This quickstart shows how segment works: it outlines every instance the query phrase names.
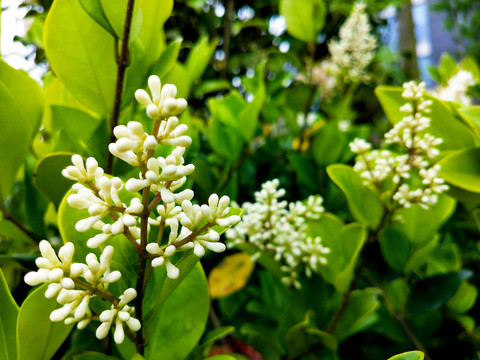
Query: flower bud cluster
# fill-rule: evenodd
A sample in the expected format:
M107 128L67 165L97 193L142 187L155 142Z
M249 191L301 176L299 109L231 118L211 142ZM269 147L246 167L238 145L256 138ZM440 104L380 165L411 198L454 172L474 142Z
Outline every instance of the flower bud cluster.
M365 185L372 185L380 191L382 182L390 179L396 187L391 197L401 206L410 207L414 202L427 209L437 202L438 194L448 190L448 186L444 184L444 180L438 176L440 165L431 166L431 161L439 155L438 145L442 144L442 139L433 136L425 132L430 127L430 119L427 115L430 111L432 101L424 99L425 89L425 83L408 82L403 85L404 89L402 97L410 101L400 107L400 111L406 115L385 134L385 144L395 146L396 150L371 150L371 144L362 139L355 139L350 145L350 150L358 155L354 168L364 180Z
M219 198L217 194L212 194L209 198L208 204L200 205L192 204L190 200L184 200L180 206L177 206L173 203L158 206L157 210L159 214L158 218L151 221L157 223L164 222L170 229L170 233L168 243L166 247L162 249L157 243L149 243L146 248L147 252L155 256L152 260L152 267L166 266L167 276L173 279L178 277L179 273L179 269L172 264L169 258L178 250L188 250L193 249L193 253L198 257L202 257L207 249L218 253L223 252L226 248L224 244L220 242L220 235L214 227L217 226L227 228L237 224L240 220L239 215L229 215L230 210L229 207L230 200L228 196L224 196Z
M80 232L85 232L92 228L102 232L91 238L87 242L87 246L91 248L97 248L113 236L121 234L127 229L133 236L138 238L140 234L140 230L137 226L138 215L143 211L143 206L138 198L132 199L129 205L124 204L120 198L119 193L124 187L123 181L117 177L110 178L104 175L102 168L97 168L97 175L86 183L82 184L78 183L72 186L74 193L68 196L67 201L71 207L83 210L87 210L90 216L77 222L75 226L76 230ZM114 223L106 223L101 220L108 216L114 219ZM76 162L78 167L84 163L81 160ZM72 162L74 157L79 155L73 155Z
M161 82L158 76L153 75L148 78L148 83L152 96L151 98L146 91L142 89L137 90L135 93L135 97L137 101L146 107L147 116L154 120L176 115L181 113L187 108L187 103L185 99L175 99L177 92L175 85L167 84L162 87Z
M97 338L102 339L107 336L113 323L115 323L114 340L117 344L122 343L125 337L124 326L125 324L131 331L138 331L141 327L140 321L134 317L134 308L127 305L130 301L136 298L137 294L136 289L130 288L125 290L122 296L120 296L118 304L112 305L111 309L102 312L99 317L101 324L97 329L96 334Z
M307 201L303 203L299 201L290 203L285 200L280 200L286 193L285 189L279 189L280 184L278 178L263 184L261 190L255 193L255 203L244 203L241 207L246 211L240 223L226 232L230 247L248 243L258 250L254 257L260 256L262 252L268 252L273 254L276 261L280 262L284 276L282 280L285 284L300 288L301 284L298 280L299 270L303 267L307 276L311 276L312 272L318 272L320 265L325 264L327 260L325 256L331 251L322 244L320 237L312 237L307 234L307 219L318 219L324 211L322 205L323 199L319 196L310 196Z
M76 323L79 329L85 328L92 319L92 313L88 305L92 297L97 296L115 298L108 291L109 284L116 282L121 279L121 273L117 271L111 271L110 265L115 249L111 246L106 246L99 259L92 253L87 255L85 264L72 262L75 250L73 243L67 243L60 248L57 255L48 241L42 240L39 245L41 256L36 259L36 264L40 270L27 273L24 279L27 284L34 286L44 283L49 283L45 296L49 298L54 298L63 306L55 310L50 315L50 320L56 322L63 321L67 324ZM120 302L116 307L123 306ZM125 303L131 301L127 299Z
M468 88L476 83L476 82L472 73L468 71L464 70L460 70L448 80L448 83L446 87L439 87L434 90L431 94L442 100L449 101L456 101L468 105L472 104L472 98L467 95Z
M339 34L339 40L332 40L328 45L329 51L331 55L331 59L328 63L328 72L333 75L339 78L344 82L352 81L355 82L364 82L370 80L366 70L372 61L374 56L373 50L377 47L377 40L372 34L372 29L365 11L365 4L358 2L354 5L352 12L345 23L341 26Z

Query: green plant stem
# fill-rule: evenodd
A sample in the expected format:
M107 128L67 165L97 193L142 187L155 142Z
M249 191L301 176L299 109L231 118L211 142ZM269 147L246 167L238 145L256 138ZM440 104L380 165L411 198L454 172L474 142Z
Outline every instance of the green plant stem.
M128 47L135 0L128 0L127 5L124 28L121 43L121 49L119 57L117 55L117 75L113 108L109 126L110 142L114 142L115 138L112 130L118 125L120 114L120 110L124 84L126 68L128 67L129 57L129 49ZM108 150L107 155L106 173L111 173L113 162L113 156Z

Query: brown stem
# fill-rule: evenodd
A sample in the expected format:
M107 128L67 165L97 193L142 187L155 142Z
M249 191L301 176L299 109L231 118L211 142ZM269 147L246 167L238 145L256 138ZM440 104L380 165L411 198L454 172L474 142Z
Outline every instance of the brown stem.
M15 226L36 243L38 243L41 241L31 232L13 216L6 206L1 201L0 203L0 210L3 214L3 218L12 222Z
M405 332L416 348L421 351L425 354L425 360L431 360L431 358L427 352L427 351L423 345L418 339L406 322L402 314L398 313L395 314L395 319L399 322Z
M129 52L128 47L135 0L128 0L123 34L120 55L117 59L117 75L115 91L115 95L109 131L110 137L110 142L114 142L115 140L113 133L114 127L118 125L120 114L120 110L126 69L128 65ZM106 173L111 173L113 162L113 156L108 150L107 155Z
M102 298L110 301L116 307L119 302L119 301L114 295L109 292L106 292L99 289L77 278L73 279L74 283L93 294L102 297Z

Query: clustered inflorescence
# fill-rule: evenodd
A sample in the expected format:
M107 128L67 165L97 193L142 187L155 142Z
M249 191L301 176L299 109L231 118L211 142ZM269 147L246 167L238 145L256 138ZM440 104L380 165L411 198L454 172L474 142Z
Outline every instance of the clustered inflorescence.
M175 117L186 109L187 103L184 99L176 99L176 86L168 84L162 87L158 76L152 76L147 80L152 97L144 90L137 90L135 96L138 102L146 106L147 116L154 121L152 134L147 134L142 124L134 121L115 127L114 132L117 141L109 146L110 153L140 170L137 178L128 179L125 183L121 178L107 176L94 158L89 158L84 162L80 155L73 155L72 160L73 165L64 169L63 174L66 178L76 181L67 200L70 207L88 211L88 216L76 223L75 227L80 233L94 228L98 233L86 241L86 245L91 249L104 248L100 259L93 252L87 255L85 264L72 262L75 248L73 243L66 243L59 251L57 256L51 245L45 240L40 243L41 256L35 261L40 270L26 274L25 282L32 286L49 282L46 297L55 298L63 307L52 312L50 320L76 324L82 329L92 320L101 320L96 334L99 339L106 337L114 324L114 340L120 344L124 339L123 323L132 331L138 331L141 327L141 320L134 317L134 306L127 305L139 295L135 289L129 288L118 298L108 290L109 284L118 281L122 275L119 270L110 270L111 259L114 255L114 247L106 244L112 237L123 234L140 256L149 260L152 267L165 266L168 278L178 278L180 270L172 263L171 258L176 252L193 249L193 253L198 257L205 255L205 248L219 253L225 250L225 245L219 242L220 234L214 229L227 228L238 223L241 217L229 214L229 197L212 194L205 205L192 204L194 193L191 189L180 190L186 181L186 176L194 172L194 165L185 163L183 156L186 147L191 144L191 138L187 134L188 127ZM112 302L112 306L98 315L93 315L89 307L90 298L99 296ZM158 146L174 147L166 158L154 155ZM152 241L149 236L151 226L158 226L158 237ZM168 239L163 240L164 230L169 232Z
M373 50L376 48L377 44L376 38L372 35L372 29L365 11L366 7L364 3L356 3L349 17L340 29L339 35L339 39L331 41L328 45L331 58L328 63L328 71L333 75L339 78L343 78L343 82L366 82L369 78L366 70L372 61L374 56Z
M290 203L278 200L285 195L285 189L279 189L279 179L265 182L261 190L255 193L255 203L243 203L242 208L246 211L241 222L227 231L226 235L229 240L229 246L235 246L248 243L254 247L257 251L253 258L260 256L262 252L274 253L275 260L281 263L284 274L282 281L289 286L302 287L297 277L303 266L307 276L311 276L312 272L318 272L320 265L325 264L327 260L325 256L330 250L323 245L320 237L309 236L307 232L307 220L312 219L318 219L324 211L322 205L323 199L319 196L310 196L305 203L299 201Z
M440 152L436 147L442 143L442 139L437 138L426 132L430 125L430 119L427 115L433 102L424 98L425 90L425 83L416 84L414 81L403 84L404 90L401 97L409 101L399 109L405 116L389 131L384 135L385 143L396 147L392 150L371 150L371 144L364 140L357 138L350 145L352 152L358 154L354 168L364 180L364 184L382 190L382 182L391 180L395 186L391 196L399 206L409 207L413 204L417 204L426 210L437 202L438 194L448 190L448 186L444 184L444 180L438 176L440 165L431 165L432 161Z
M435 89L432 94L442 100L451 101L456 101L468 105L472 103L472 99L467 93L469 87L475 84L475 80L473 75L471 72L464 70L460 70L453 76L448 80L447 86L441 86Z

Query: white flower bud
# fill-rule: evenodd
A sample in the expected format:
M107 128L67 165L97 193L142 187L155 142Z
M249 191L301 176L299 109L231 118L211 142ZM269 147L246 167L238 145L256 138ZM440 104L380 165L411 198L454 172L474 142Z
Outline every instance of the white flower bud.
M73 263L70 267L70 276L75 278L80 276L83 275L84 272L86 267L84 264L77 263Z
M120 302L119 301L119 306L122 306L128 303L136 298L137 294L136 290L133 288L129 288L124 291L124 292Z
M197 243L195 243L193 253L194 251L194 255L200 258L201 257L203 257L205 253L205 249L204 248L201 244Z
M141 89L137 89L135 93L135 97L138 102L143 105L146 106L150 105L152 102L148 94L145 90ZM117 137L118 139L118 136Z
M148 245L147 243L146 250L147 252L154 255L163 253L162 249L160 247L157 243L149 243Z
M45 297L48 298L52 298L57 297L61 290L63 289L61 285L57 283L52 283L50 284L49 284L45 293Z
M171 279L177 279L179 275L179 269L176 267L170 262L166 262L167 277L168 277ZM152 263L153 265L153 260Z
M176 247L174 245L170 245L166 247L164 251L165 256L168 257L172 256L176 251Z
M102 322L102 324L97 328L96 333L96 337L99 339L103 339L107 336L111 326L111 322Z
M35 286L40 284L46 281L48 278L39 274L40 273L35 272L31 271L33 272L28 272L24 277L24 282L31 286Z
M64 274L62 269L60 268L56 268L52 270L51 269L49 276L49 281L52 282L58 282L62 279Z
M131 178L126 182L125 187L129 192L137 192L144 188L148 186L149 184L147 180L142 180Z
M157 148L158 144L157 140L156 139L153 135L149 135L145 140L144 144L144 148L148 150L154 150Z
M85 198L77 194L72 194L67 197L67 201L70 207L78 209L87 209L91 204L92 203Z
M53 322L57 322L62 321L69 315L72 310L70 306L67 304L61 308L54 310L50 315L50 320Z
M161 257L154 258L151 262L152 267L159 267L163 265L165 261L165 258L160 256Z
M138 319L131 317L126 321L127 326L133 331L139 331L141 327L141 323Z
M225 244L218 242L205 242L205 246L210 250L214 252L219 253L223 252L227 249L226 248Z
M156 75L151 75L148 79L148 85L152 94L153 102L157 104L158 104L161 98L161 83L160 78Z
M157 106L153 104L151 104L147 106L146 112L148 117L155 120L160 118L161 115L159 110Z

